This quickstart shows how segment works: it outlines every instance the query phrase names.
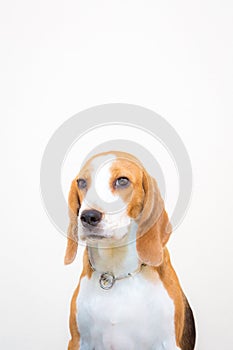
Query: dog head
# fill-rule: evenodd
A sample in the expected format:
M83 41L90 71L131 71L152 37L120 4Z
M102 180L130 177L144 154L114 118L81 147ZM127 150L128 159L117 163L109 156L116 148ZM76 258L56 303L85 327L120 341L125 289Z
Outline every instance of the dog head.
M149 265L156 266L160 265L163 259L163 249L170 236L171 230L171 226L164 208L164 203L162 199L155 179L150 176L140 162L133 156L127 153L114 151L97 155L88 160L77 176L72 182L69 194L69 215L70 221L68 229L68 240L65 258L65 264L71 263L76 256L78 244L78 240L86 241L87 245L93 245L97 242L104 241L106 245L113 244L120 245L122 240L132 231L131 227L136 227L135 233L135 237L138 256L141 261Z

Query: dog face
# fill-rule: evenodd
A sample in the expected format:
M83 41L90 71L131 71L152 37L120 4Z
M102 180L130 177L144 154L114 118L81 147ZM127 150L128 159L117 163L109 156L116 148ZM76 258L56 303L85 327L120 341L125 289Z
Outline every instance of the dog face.
M86 163L72 183L69 195L69 212L70 222L68 230L68 241L65 262L67 264L73 261L76 255L78 240L86 241L88 245L93 245L97 242L104 241L105 244L114 243L119 244L130 233L134 232L134 236L130 239L137 239L137 249L139 257L143 262L152 265L158 265L162 260L163 248L167 241L170 234L171 230L161 197L156 182L146 171L142 165L136 158L129 154L122 152L109 152L95 156ZM137 228L132 231L132 227Z
M119 241L126 235L134 221L140 213L143 205L144 195L142 184L142 171L139 165L127 158L114 155L115 154L107 154L105 155L100 155L91 160L80 172L77 179L77 184L80 197L82 198L78 216L78 235L80 239L85 240L90 244L90 240L100 240L107 239L111 243Z

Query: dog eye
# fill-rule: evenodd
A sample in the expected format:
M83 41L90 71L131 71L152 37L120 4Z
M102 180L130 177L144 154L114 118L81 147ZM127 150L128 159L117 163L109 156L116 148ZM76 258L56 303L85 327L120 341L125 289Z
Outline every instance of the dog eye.
M87 181L84 179L78 179L77 181L79 189L85 189L87 186Z
M115 187L118 188L123 188L128 187L128 186L130 183L129 179L126 177L122 177L118 178L115 182Z

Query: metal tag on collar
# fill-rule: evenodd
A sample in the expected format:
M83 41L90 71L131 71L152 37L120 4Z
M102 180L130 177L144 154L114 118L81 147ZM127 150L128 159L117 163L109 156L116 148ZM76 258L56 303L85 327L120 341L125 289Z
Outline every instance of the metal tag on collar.
M99 282L101 288L105 290L107 290L111 289L114 284L116 280L115 276L110 272L105 272L100 275Z

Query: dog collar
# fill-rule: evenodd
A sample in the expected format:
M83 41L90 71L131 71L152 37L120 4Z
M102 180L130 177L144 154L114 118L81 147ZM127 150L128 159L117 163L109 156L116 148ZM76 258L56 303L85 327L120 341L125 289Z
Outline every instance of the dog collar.
M143 266L146 266L146 264L142 263L135 271L128 273L124 275L116 276L111 272L106 272L100 273L99 282L101 288L105 290L108 290L112 288L116 281L128 278L129 277L133 277L138 273L141 271ZM89 262L92 269L95 273L97 271L93 266L89 258Z

